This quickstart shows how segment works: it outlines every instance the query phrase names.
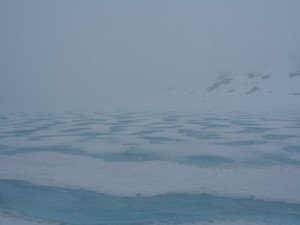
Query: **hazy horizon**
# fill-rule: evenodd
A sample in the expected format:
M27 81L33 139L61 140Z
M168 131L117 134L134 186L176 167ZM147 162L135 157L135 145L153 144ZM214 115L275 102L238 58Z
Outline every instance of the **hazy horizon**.
M300 2L291 0L287 1L239 1L235 0L225 1L53 1L16 1L0 0L0 26L1 30L0 45L1 52L0 81L0 110L16 111L29 110L86 110L135 109L147 105L146 101L163 90L174 87L188 88L192 85L204 88L212 77L221 71L232 72L260 67L282 60L299 59L300 41L299 14ZM157 100L153 105L157 109L168 102ZM178 105L182 104L179 98Z

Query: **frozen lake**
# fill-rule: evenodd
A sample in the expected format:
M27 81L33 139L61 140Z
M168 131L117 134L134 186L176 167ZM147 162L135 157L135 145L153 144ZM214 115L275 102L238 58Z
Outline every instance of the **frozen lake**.
M183 113L167 112L161 113L146 112L142 113L75 113L53 114L38 113L0 114L0 224L28 225L51 224L73 225L122 224L244 224L258 225L273 224L300 224L300 114L296 112L253 113L225 113L197 112Z

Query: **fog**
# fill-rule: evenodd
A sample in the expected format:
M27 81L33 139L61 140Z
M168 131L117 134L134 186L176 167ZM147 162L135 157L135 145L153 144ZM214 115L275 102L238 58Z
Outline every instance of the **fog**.
M0 111L45 110L130 110L154 108L158 109L168 105L169 102L158 97L153 100L148 100L171 88L206 87L213 76L221 71L233 71L248 70L282 60L300 58L300 13L300 0L250 0L246 1L234 0L168 1L164 0L146 1L83 1L72 0L66 1L54 0L50 1L30 0L22 1L0 0ZM174 96L174 102L180 106L181 100Z

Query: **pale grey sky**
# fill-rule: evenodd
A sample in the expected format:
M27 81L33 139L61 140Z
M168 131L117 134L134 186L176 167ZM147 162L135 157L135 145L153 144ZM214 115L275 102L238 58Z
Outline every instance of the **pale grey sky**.
M294 0L150 0L118 0L97 1L87 0L0 0L0 110L48 110L89 109L95 110L120 108L141 103L153 94L172 86L199 82L199 87L210 76L218 71L253 67L260 64L291 57L300 57L300 12L300 0Z

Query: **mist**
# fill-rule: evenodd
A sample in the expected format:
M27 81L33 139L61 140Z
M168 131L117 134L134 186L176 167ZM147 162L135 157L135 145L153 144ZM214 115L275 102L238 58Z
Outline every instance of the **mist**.
M299 225L300 215L300 0L0 0L0 225L79 225L111 224L210 225L269 225L273 224Z
M164 109L172 102L172 106L179 106L184 102L185 106L194 105L193 99L189 103L189 97L181 99L175 94L168 98L161 98L160 94L170 89L192 91L205 89L216 75L223 71L235 73L261 67L278 61L299 59L300 41L299 15L300 2L296 0L283 1L263 0L240 1L236 0L219 1L215 0L189 1L81 1L74 0L54 1L27 0L22 1L0 0L0 106L1 110L15 111L30 110L109 110Z

